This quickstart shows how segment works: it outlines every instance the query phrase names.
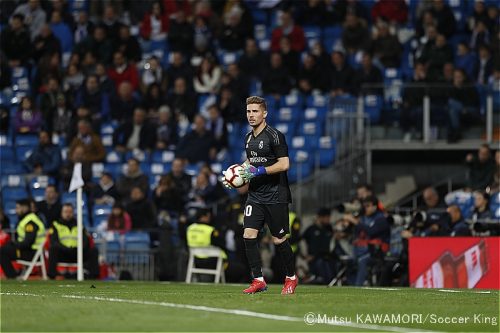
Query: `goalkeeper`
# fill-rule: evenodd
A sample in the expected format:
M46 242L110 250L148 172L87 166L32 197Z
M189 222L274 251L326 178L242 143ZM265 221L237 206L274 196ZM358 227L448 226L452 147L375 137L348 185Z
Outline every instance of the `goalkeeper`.
M291 201L291 194L288 182L287 173L289 166L288 148L283 134L266 124L267 108L264 98L253 96L246 99L247 109L247 119L252 129L245 137L245 143L247 159L243 165L243 170L240 175L245 181L249 182L249 190L244 212L244 240L246 254L253 278L251 285L242 292L250 294L267 290L267 286L262 273L262 264L258 246L258 233L266 223L271 232L274 245L282 260L286 276L281 294L293 294L298 282L295 272L295 258L287 237L289 230L289 215L288 206ZM226 187L232 186L224 181Z

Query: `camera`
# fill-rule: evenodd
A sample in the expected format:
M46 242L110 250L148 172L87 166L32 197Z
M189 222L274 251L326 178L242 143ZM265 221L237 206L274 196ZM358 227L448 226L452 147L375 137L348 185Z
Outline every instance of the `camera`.
M410 215L390 214L387 218L388 223L392 226L399 227L403 227L406 229L412 221L412 216Z

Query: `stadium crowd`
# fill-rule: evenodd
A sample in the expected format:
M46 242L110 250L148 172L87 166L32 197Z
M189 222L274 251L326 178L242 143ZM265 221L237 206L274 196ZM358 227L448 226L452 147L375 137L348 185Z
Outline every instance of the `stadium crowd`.
M481 119L482 84L500 90L500 50L499 9L494 2L478 1L455 8L443 0L409 2L394 0L366 1L275 1L272 8L266 8L266 1L188 1L115 1L27 0L0 2L1 133L13 147L23 140L31 140L27 156L15 151L13 159L23 164L16 174L28 175L25 194L40 200L32 205L47 227L60 218L61 202L73 198L66 194L75 163L82 163L87 202L86 225L122 232L138 229L151 231L168 224L176 227L179 239L185 239L186 225L197 219L199 207L221 206L213 222L221 232L242 238L238 210L245 194L229 198L210 165L235 157L230 141L229 127L246 123L244 102L246 97L259 92L267 98L271 108L277 109L285 96L295 94L306 97L320 94L328 98L372 94L384 96L383 84L387 82L386 69L395 68L405 81L424 85L410 85L402 91L399 122L408 135L420 136L422 113L421 101L429 86L438 85L443 89L432 89L432 103L447 110L443 115L449 125L448 140L458 141L464 125ZM49 176L49 184L35 195L31 185L41 176ZM327 268L315 262L317 255L309 252L308 262L322 272ZM335 224L335 231L347 224L357 225L357 219L346 219ZM342 250L342 233L334 232L337 252ZM152 172L150 160L169 166ZM306 242L313 242L315 233L307 230L303 236ZM327 281L337 269L329 266L322 280ZM2 228L9 228L8 215L1 212ZM365 195L362 206L376 203L373 197ZM236 253L243 248L237 241L229 247ZM3 211L7 210L6 198L12 201L3 189ZM105 217L95 214L96 209L107 207ZM153 232L150 236L155 247L160 239ZM27 78L27 88L18 78ZM245 264L243 253L236 257ZM382 241L390 243L387 233ZM320 217L328 214L321 209Z

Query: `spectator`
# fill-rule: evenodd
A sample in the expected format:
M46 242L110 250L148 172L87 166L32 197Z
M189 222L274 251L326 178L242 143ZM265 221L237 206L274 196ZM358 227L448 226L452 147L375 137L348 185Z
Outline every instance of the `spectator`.
M400 125L404 132L404 141L408 142L413 138L417 138L419 141L422 137L423 107L423 99L427 92L426 86L429 82L427 75L426 67L422 62L417 62L414 69L413 78L410 84L403 89L403 103L400 118Z
M66 141L69 145L76 136L78 132L78 122L81 120L85 120L91 123L92 123L92 120L91 115L89 109L88 109L84 107L80 107L76 110L76 114L72 117L68 127L67 130L66 137ZM93 127L94 131L97 132L96 130L101 128Z
M184 136L180 141L176 149L176 157L188 159L189 163L208 162L215 159L216 155L216 143L212 133L206 130L206 121L204 117L200 115L196 115L193 122L194 126L193 130Z
M291 83L292 79L287 69L283 64L281 55L278 53L272 53L270 60L270 68L266 72L263 78L262 85L262 90L265 95L272 95L276 97L274 98L279 98L280 95L287 95L292 87Z
M220 87L222 71L220 67L215 63L215 59L211 56L206 56L208 57L203 58L201 63L198 68L197 73L193 80L194 89L197 93L202 94L217 94Z
M331 57L331 71L330 78L331 76L330 87L330 95L333 97L354 93L355 73L353 69L346 62L344 53L341 51L333 51Z
M115 202L112 208L111 213L108 218L107 223L107 231L119 232L120 234L124 234L128 232L132 229L132 220L129 214L125 210L124 206L120 202Z
M174 84L174 88L167 98L167 103L172 111L177 115L182 115L188 118L191 123L194 117L197 112L197 101L196 96L192 93L188 91L187 83L184 78L180 77L175 80Z
M194 18L195 20L193 25L194 33L193 39L194 41L194 52L191 61L192 64L199 65L203 56L207 55L212 53L213 49L213 39L212 32L209 26L207 21L208 19L199 15ZM200 1L199 4L203 4Z
M326 284L333 278L334 270L334 264L330 247L333 235L333 229L330 221L331 213L329 209L325 208L320 208L317 213L314 223L305 230L301 237L305 242L307 246L307 253L305 257L309 267L310 279L311 282L321 284Z
M64 93L73 99L77 92L81 87L85 79L84 75L79 68L78 64L68 64L67 71L62 85Z
M395 24L402 25L407 22L408 16L408 6L404 0L381 0L376 2L371 11L372 22L378 22L379 20L383 20L388 22L391 24Z
M490 219L492 216L490 209L490 196L487 192L483 191L475 191L474 194L474 208L472 214L472 219L473 221Z
M80 120L78 123L78 132L75 138L71 142L69 149L69 155L72 155L72 153L77 146L82 146L84 149L83 161L93 163L96 162L100 162L104 160L106 152L103 146L100 136L93 132L90 123L86 120Z
M165 96L161 89L160 85L156 83L152 83L152 84L148 86L145 97L142 102L142 106L145 110L148 118L158 119L158 110L161 106L165 104L166 102Z
M81 64L82 72L87 76L91 75L96 73L96 69L97 61L96 56L93 52L89 51L85 52L85 54L81 55L78 53L72 53L77 55L81 60ZM103 72L106 73L105 69Z
M92 192L91 197L93 198L95 205L113 205L119 199L119 195L111 174L104 171L97 184L92 188Z
M142 71L141 82L141 90L143 93L147 92L149 87L153 84L159 85L162 91L166 91L167 83L167 76L162 67L160 63L158 57L153 56L148 59L144 66L144 70Z
M490 42L490 33L486 24L483 20L479 20L476 24L472 32L472 33L469 45L471 49L476 50L478 50L480 46L484 45L488 45Z
M252 38L248 38L245 43L245 48L244 52L239 59L238 66L243 74L247 77L256 79L261 80L263 76L265 71L265 67L267 63L267 59L263 52L258 48L256 41Z
M90 113L92 121L98 124L103 120L109 119L110 106L109 103L110 103L108 94L99 87L99 83L97 75L89 75L86 79L84 84L79 90L76 95L75 102L74 104L76 108L83 107L88 109Z
M156 130L154 125L150 124L146 118L146 114L145 110L141 108L137 108L134 112L133 119L125 122L117 128L117 129L113 134L113 144L116 148L117 151L124 152L128 150L140 149L143 150L150 150L154 149L156 141Z
M172 170L166 175L173 179L175 186L180 193L180 196L183 200L183 202L186 202L188 193L189 193L192 185L192 177L185 172L185 162L180 158L175 158L172 164Z
M470 122L476 120L479 116L478 108L479 106L479 97L476 88L470 84L464 71L460 69L455 69L454 74L452 87L449 94L448 107L449 125L448 142L452 143L461 139L461 132L462 122Z
M350 54L354 54L359 51L368 49L370 42L370 35L365 22L355 15L351 13L348 13L344 22L342 36L341 36L343 48Z
M316 59L311 53L306 53L303 58L303 62L301 67L298 73L297 80L297 87L302 94L309 95L315 90L326 91L329 89L330 77L328 76L328 72L321 70L319 66L316 63Z
M471 236L471 233L469 227L463 219L462 214L459 207L455 205L453 205L449 207L448 206L447 211L450 216L450 230L449 237Z
M165 40L169 29L169 17L163 12L160 1L154 1L151 7L151 12L146 13L140 25L140 34L143 39L148 40L152 40L156 41Z
M493 73L494 62L492 56L491 58L491 53L487 45L481 45L479 48L479 58L477 64L477 69L474 74L469 76L475 78L476 83L486 85L490 77Z
M146 197L145 192L141 187L137 186L133 186L130 190L130 201L125 207L126 211L130 216L132 220L132 229L146 229L153 228L157 226L155 208L151 201Z
M204 172L200 172L195 178L195 182L189 194L189 201L186 208L187 209L191 207L196 208L205 207L216 202L218 198L216 188L217 187L210 183L208 174Z
M434 80L436 80L443 69L444 64L448 62L453 62L453 53L451 47L447 43L446 38L443 34L438 34L435 39L435 43L427 43L424 48L421 57L417 60L424 62L428 68L428 72L429 76Z
M64 163L60 171L60 178L63 183L63 190L68 191L69 187L72 177L75 163L82 163L82 177L85 183L84 190L86 191L88 188L92 178L92 162L88 161L85 157L85 147L82 145L76 145L68 154L68 159Z
M119 37L119 31L121 24L117 16L118 16L113 5L110 4L105 5L103 14L101 19L101 23L106 30L106 34L112 40L117 40Z
M110 99L111 118L119 122L123 122L127 120L132 118L134 110L139 107L140 103L139 99L134 94L132 85L129 81L124 81L119 85L117 89L117 93L112 95Z
M180 214L183 210L184 206L183 198L181 193L177 187L173 179L170 175L165 175L160 178L158 185L154 191L154 195L153 197L156 208L160 211L164 211L168 213Z
M290 74L293 79L296 79L299 68L300 62L300 54L297 52L291 49L291 45L289 37L283 36L280 40L279 51L281 55L283 64Z
M15 114L14 123L15 132L18 134L36 134L40 131L42 124L42 116L41 112L34 107L32 100L28 97L23 97Z
M489 190L493 193L500 191L500 150L497 150L494 157L495 161L495 170L493 175L493 179L489 186L488 186L487 190Z
M322 1L314 0L303 1L297 2L297 7L296 11L297 23L303 26L316 26L318 25L322 27L331 22L328 21L326 3Z
M113 81L109 78L107 74L107 70L104 64L102 63L96 63L95 68L95 74L98 78L99 84L100 89L110 95L116 92L117 90Z
M172 54L172 61L170 65L167 70L167 76L169 83L168 90L173 89L173 84L177 78L181 77L185 79L185 81L191 84L193 80L193 73L190 66L185 63L184 57L181 52L174 51L170 54Z
M247 121L245 113L241 112L245 108L244 100L233 93L230 87L227 85L221 88L221 92L218 96L216 104L222 115L225 120L229 122L243 123Z
M170 28L168 34L168 41L171 51L181 52L184 56L190 56L193 48L193 42L194 34L193 27L186 21L186 17L184 11L178 11L175 15L174 20L170 22Z
M60 11L54 10L51 15L50 27L53 33L58 39L60 43L62 52L71 52L73 47L73 34L71 28L67 23L63 21L62 14Z
M112 45L106 34L106 30L104 26L98 24L94 29L92 35L87 36L84 40L77 44L74 51L78 53L83 57L87 52L91 52L95 54L97 58L98 62L101 62L105 64L109 64L111 60L112 50Z
M53 224L49 233L50 244L49 249L49 257L48 261L47 274L51 279L55 279L57 275L57 264L60 262L68 262L75 263L77 260L77 248L78 240L77 221L74 215L74 210L72 204L63 204L61 211L60 216ZM90 244L90 236L84 227L82 237L84 267L89 271L88 277L95 280L99 275L98 252L97 248Z
M469 16L467 20L468 22L468 27L471 32L478 21L482 21L486 20L488 16L486 7L484 1L479 0L474 2L473 12Z
M48 24L44 24L41 30L39 35L34 39L32 43L34 48L33 49L33 59L37 62L42 58L47 55L51 55L55 53L60 54L62 53L61 43L57 37L53 33L51 28Z
M236 51L243 50L245 46L245 39L253 37L253 25L249 24L249 22L245 22L242 17L243 12L240 6L233 6L225 15L225 23L222 30L219 40L221 48L228 51Z
M215 146L218 151L228 148L228 132L227 125L224 119L221 115L220 111L214 103L207 108L208 114L208 118L206 126L207 129L215 139Z
M29 28L30 32L31 40L35 40L33 39L41 33L42 27L46 21L46 14L40 5L40 0L29 0L27 3L21 4L15 9L13 15L17 14L21 14L24 18L24 22Z
M162 150L166 149L170 146L176 144L178 140L177 127L177 122L175 118L172 114L168 106L164 105L159 108L158 117L158 124L156 132L156 136L157 140L156 144L156 148Z
M374 94L379 95L383 95L383 86L382 88L383 77L381 71L377 67L373 65L371 53L364 53L362 59L362 64L361 68L356 71L355 78L356 84L355 82L357 93L364 95ZM366 85L369 87L362 87Z
M43 116L44 126L49 132L53 132L53 120L56 110L58 106L57 101L59 96L64 97L64 95L60 87L60 83L58 79L54 77L49 77L47 81L46 90L41 96L40 101L40 108Z
M41 217L44 222L46 227L51 227L53 222L58 220L62 208L60 200L59 193L55 185L49 184L45 189L44 200L36 202L36 209L37 215Z
M11 67L23 66L26 65L30 57L30 52L27 51L31 49L31 43L29 32L26 30L23 22L24 16L20 14L14 14L11 19L8 27L6 27L1 31L0 40L1 49L8 61Z
M126 25L122 24L119 28L118 38L115 42L114 49L114 53L120 52L124 55L131 61L136 63L141 61L142 57L142 51L138 41L135 37L130 35L130 28Z
M290 12L285 11L281 13L280 19L280 23L278 27L273 30L271 40L271 52L279 52L279 46L281 37L285 36L289 37L291 44L291 49L297 52L302 52L306 46L306 42L303 29L299 26L294 24L293 18Z
M434 0L432 3L433 5L430 11L434 17L437 21L437 29L439 33L444 35L446 38L450 38L455 32L456 28L456 20L452 10L448 5L444 3L444 0Z
M29 172L38 175L48 175L57 178L59 169L62 163L61 152L58 146L52 144L49 132L42 130L39 134L39 144L34 148L32 152L26 160L24 164L28 171Z
M129 63L122 52L118 51L113 54L113 65L108 71L108 75L111 80L115 83L115 88L118 88L124 82L129 82L133 90L136 91L139 87L139 78L137 69L133 63Z
M73 31L74 41L75 45L83 41L89 36L93 34L94 26L94 25L88 18L88 13L82 10L77 13L77 21L74 27Z
M389 26L387 23L381 20L377 22L377 28L373 38L372 45L372 51L374 55L375 61L380 64L386 68L398 68L401 63L401 59L402 47L397 37L390 33Z
M365 6L362 2L346 0L336 0L332 7L332 10L330 15L336 23L341 24L345 21L348 14L352 14L356 16L365 22L369 21L369 14L365 7Z
M361 201L365 212L360 219L354 218L350 215L344 215L344 219L355 226L354 252L357 262L357 273L355 285L362 286L367 278L368 269L370 264L378 258L382 258L389 249L390 237L390 227L383 213L377 207L378 199L372 195Z
M467 154L466 158L466 162L468 173L467 187L473 190L483 190L492 183L496 167L495 162L491 157L490 147L486 144L482 144L478 150L476 158L473 154Z
M149 182L148 176L143 173L140 168L140 162L135 158L130 158L127 162L127 168L125 172L118 178L116 186L119 195L121 199L127 202L131 199L131 192L132 188L137 187L141 190L144 195L148 194Z
M244 101L247 95L248 96L250 85L249 79L241 73L239 68L236 63L228 64L227 71L229 80L226 84L232 91L234 96Z
M454 63L456 68L462 69L466 72L468 77L473 77L477 71L476 69L478 60L475 53L471 52L468 46L465 42L460 42L457 47L457 52L455 56L455 61Z

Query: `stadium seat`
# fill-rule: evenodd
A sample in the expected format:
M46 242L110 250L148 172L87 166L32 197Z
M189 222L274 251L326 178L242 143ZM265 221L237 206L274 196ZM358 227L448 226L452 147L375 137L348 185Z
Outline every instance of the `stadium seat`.
M0 171L2 175L21 174L25 173L24 167L18 162L2 161Z
M321 122L325 121L327 111L327 107L308 107L300 113L301 117L303 121L311 122L317 122L315 121Z
M379 122L381 114L382 106L383 100L382 102L382 97L377 95L366 95L363 99L364 103L364 107L365 113L367 113L372 124L376 124Z
M34 148L32 147L34 146L18 146L15 148L17 161L20 163L23 163L31 154Z
M11 146L3 146L3 144L0 148L0 160L2 163L5 162L11 162L15 161L15 156L14 151Z
M321 168L327 167L333 164L335 160L336 154L336 141L332 137L328 136L324 136L319 138L317 154L319 154L319 164Z
M161 151L155 150L152 155L152 162L155 163L170 163L174 160L175 156L175 153L172 151Z
M20 135L16 136L15 142L16 146L24 146L33 147L38 145L39 139L37 135L29 134L22 134L24 135Z
M2 188L2 196L3 202L21 200L19 199L24 199L28 198L28 194L25 188L23 187L5 187L7 188Z
M322 123L318 122L304 122L299 124L298 134L302 136L321 136L323 132L322 127Z
M280 106L283 107L294 107L299 108L303 107L304 102L304 98L300 95L295 93L296 94L290 94L281 96L280 101Z
M278 111L275 117L272 117L278 122L291 122L298 121L300 115L300 111L298 107L283 107L278 110Z
M1 185L3 189L9 188L24 187L26 186L26 183L25 178L19 175L15 175L11 174L12 175L8 175L2 176L1 181Z
M329 100L327 95L316 94L318 95L313 95L309 96L306 100L306 106L309 107L327 107L328 103Z
M126 161L131 158L135 158L141 162L149 162L150 160L150 154L149 152L138 149L135 149L131 151L127 151L125 155L125 161Z
M56 184L56 182L54 178L49 176L43 175L39 176L37 176L31 179L29 185L30 185L30 189L45 189L48 185L52 185Z

